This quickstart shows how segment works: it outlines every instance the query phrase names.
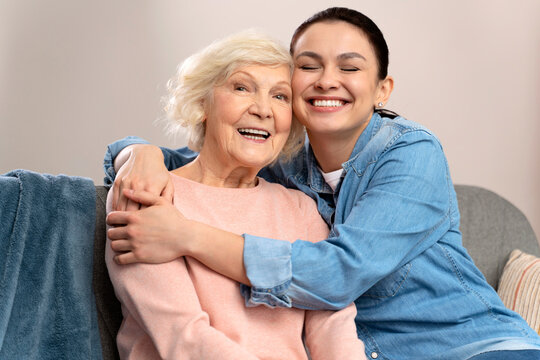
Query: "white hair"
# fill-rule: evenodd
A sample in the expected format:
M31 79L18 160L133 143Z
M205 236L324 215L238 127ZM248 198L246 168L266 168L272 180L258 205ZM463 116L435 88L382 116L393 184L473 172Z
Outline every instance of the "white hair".
M166 100L165 108L168 120L167 127L168 133L175 135L181 132L186 133L189 137L189 147L195 151L200 151L204 142L205 132L205 105L211 105L212 96L214 87L220 85L239 67L256 64L274 66L287 65L292 73L293 67L291 56L283 46L266 36L249 29L214 42L199 52L187 58L179 67L177 73L168 83L169 94ZM281 159L288 160L301 148L305 138L304 128L293 115L290 134L280 155Z

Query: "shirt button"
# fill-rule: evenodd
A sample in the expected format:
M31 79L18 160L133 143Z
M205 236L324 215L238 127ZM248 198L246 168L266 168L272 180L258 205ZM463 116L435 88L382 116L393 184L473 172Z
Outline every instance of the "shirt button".
M371 356L372 359L377 359L378 357L378 353L374 352L372 352L370 356Z

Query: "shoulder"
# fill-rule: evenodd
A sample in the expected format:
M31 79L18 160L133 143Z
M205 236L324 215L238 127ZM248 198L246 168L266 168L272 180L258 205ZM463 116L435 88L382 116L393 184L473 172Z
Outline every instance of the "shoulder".
M401 154L401 159L406 160L412 158L418 159L435 156L444 157L442 145L436 135L430 130L424 126L415 122L406 119L402 117L398 117L394 119L389 119L385 118L379 130L372 139L375 145L379 145L384 144L384 146L379 146L379 158L390 152Z
M400 171L419 172L427 171L441 173L448 173L447 162L440 142L433 132L422 125L401 117L392 118L379 117L374 124L369 139L364 143L344 166L346 170L353 169L360 177L369 173L373 174L382 167L392 172Z
M389 152L397 151L401 153L412 153L416 154L428 151L429 152L436 150L442 152L442 147L439 140L432 131L420 124L398 116L392 119L384 117L379 118L372 130L371 137L359 152L354 155L351 159L354 167L364 167L377 162L383 156Z
M260 178L262 189L265 193L265 195L275 201L279 202L283 205L291 206L303 212L314 212L318 213L316 202L310 197L301 191L295 189L287 188L280 184L275 183L271 183Z
M302 233L301 238L312 242L326 239L329 231L328 226L318 211L317 203L310 197L304 193L298 190L287 188L278 184L265 182L264 184L274 206L277 205L281 216L286 216Z
M381 125L375 132L372 140L378 140L382 138L386 138L386 148L390 147L401 141L413 143L417 141L430 141L437 144L440 144L439 140L431 130L420 124L406 119L399 116L393 119L387 118L382 118Z

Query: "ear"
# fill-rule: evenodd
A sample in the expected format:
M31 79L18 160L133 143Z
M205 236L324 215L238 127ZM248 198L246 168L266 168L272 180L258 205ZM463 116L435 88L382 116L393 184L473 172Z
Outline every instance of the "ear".
M203 117L201 121L201 122L205 122L206 121L208 116L207 101L205 99L201 99L203 100L200 100L200 105L204 113Z
M388 76L384 79L379 81L377 93L378 91L375 107L379 107L378 104L382 102L383 104L387 103L393 90L394 85L394 81L392 77Z

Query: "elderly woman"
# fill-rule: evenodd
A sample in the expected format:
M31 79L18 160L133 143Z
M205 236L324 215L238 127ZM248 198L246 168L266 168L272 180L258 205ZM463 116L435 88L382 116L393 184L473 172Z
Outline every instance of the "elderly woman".
M174 207L164 200L143 211L163 210L163 216L185 216L193 220L239 234L247 229L254 234L293 241L299 237L315 241L327 238L328 228L318 213L315 202L303 193L270 183L256 176L258 172L280 156L285 159L296 153L303 141L302 125L291 119L291 60L286 51L271 40L251 33L242 33L213 44L184 62L171 86L171 96L167 108L169 117L175 124L191 129L191 146L200 153L193 162L170 172L175 189L181 189L181 194L174 194ZM114 262L115 251L123 252L123 241L115 241L107 247L106 258L110 276L122 305L124 320L117 339L121 358L135 359L308 359L306 347L313 359L364 359L364 344L357 338L354 320L356 309L352 305L339 312L244 306L238 283L211 270L193 258L185 257L163 264L137 264L122 266ZM108 212L111 208L113 189L109 194ZM109 229L109 235L122 229Z

